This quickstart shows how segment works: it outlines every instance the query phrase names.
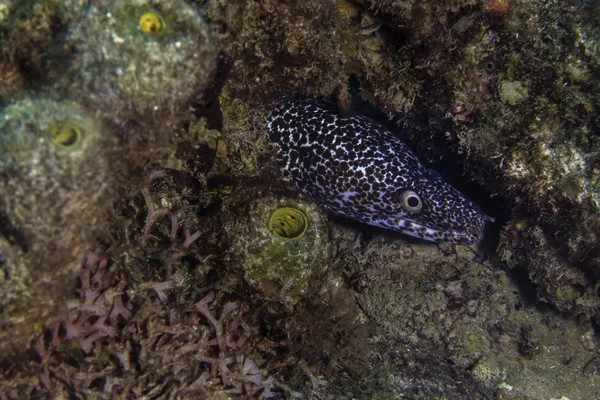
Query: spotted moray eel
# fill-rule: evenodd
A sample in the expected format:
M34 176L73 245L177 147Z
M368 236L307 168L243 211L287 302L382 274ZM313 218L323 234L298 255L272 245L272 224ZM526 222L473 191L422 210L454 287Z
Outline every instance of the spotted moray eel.
M351 218L364 223L389 229L427 240L441 243L470 244L478 242L482 238L484 222L487 218L476 205L455 188L444 181L439 174L423 166L407 146L388 129L367 117L356 115L348 117L341 116L332 106L314 99L300 95L284 95L267 119L269 135L276 148L276 160L283 170L286 178L330 213Z

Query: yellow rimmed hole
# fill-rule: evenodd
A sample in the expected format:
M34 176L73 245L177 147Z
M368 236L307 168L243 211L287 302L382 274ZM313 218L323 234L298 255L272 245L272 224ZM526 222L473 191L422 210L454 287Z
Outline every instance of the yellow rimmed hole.
M52 130L51 135L51 139L54 144L61 148L68 150L72 150L78 147L81 141L82 137L82 133L81 129L72 123L67 122L65 123L58 123Z
M300 239L306 231L308 227L308 218L305 213L298 209L290 207L282 207L276 209L271 215L269 219L268 226L269 231L275 236L281 239L288 240L293 240Z
M166 24L162 16L156 12L152 11L148 11L141 15L139 19L139 24L140 28L143 32L147 34L154 35L162 33L166 29Z

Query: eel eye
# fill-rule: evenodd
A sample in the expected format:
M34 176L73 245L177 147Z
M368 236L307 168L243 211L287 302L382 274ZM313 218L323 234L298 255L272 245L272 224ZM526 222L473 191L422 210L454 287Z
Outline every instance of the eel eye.
M422 203L421 198L413 191L407 190L403 192L402 191L401 196L402 206L406 211L413 212L417 212L421 211L422 207Z

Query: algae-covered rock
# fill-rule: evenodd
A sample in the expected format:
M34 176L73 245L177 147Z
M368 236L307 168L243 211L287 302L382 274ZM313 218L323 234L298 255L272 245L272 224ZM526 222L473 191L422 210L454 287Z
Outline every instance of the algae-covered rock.
M511 105L515 105L527 99L528 95L527 89L523 87L521 83L517 81L516 82L508 81L503 81L499 87L499 95L502 102L507 103Z
M29 73L37 78L46 74L50 65L49 59L58 54L64 54L64 49L55 46L58 37L63 28L63 24L69 18L65 12L70 6L63 7L64 3L54 0L44 0L40 1L12 1L0 3L0 35L9 40L0 41L0 51L3 61L17 62L26 66Z
M75 103L43 99L25 99L7 107L0 112L0 218L1 285L4 294L0 300L3 323L0 332L1 353L5 355L14 343L27 341L29 333L60 305L69 286L66 282L73 282L72 274L80 265L82 255L106 225L106 219L114 194L114 181L117 151L115 139L102 123Z
M499 207L485 210L492 216L512 214L502 241L502 251L511 266L523 266L538 289L538 297L562 310L596 315L600 302L596 292L600 267L600 218L598 157L599 151L597 111L599 107L600 51L599 9L588 2L476 0L464 0L449 2L417 1L359 0L349 14L339 1L328 1L322 12L330 17L337 33L328 35L319 23L322 13L303 13L303 25L311 29L280 29L291 25L285 9L272 12L269 20L278 21L267 29L258 22L252 26L256 39L247 25L240 31L235 23L229 25L231 35L238 35L251 43L267 34L289 43L308 30L313 41L319 38L337 51L324 46L316 55L305 49L299 58L283 45L276 51L263 44L263 53L246 56L233 45L225 45L235 54L252 61L244 71L249 77L254 70L250 65L269 65L262 77L276 82L287 80L290 87L301 87L302 91L330 95L336 91L320 82L339 81L344 72L355 79L362 98L376 103L377 107L398 119L405 135L425 157L453 168L461 161L457 180L468 181L462 175L475 178L489 194L503 199ZM563 275L564 271L584 300L576 302L553 289L565 285L552 280ZM291 56L297 64L285 68L279 81L270 72L283 70L268 64L274 53L287 61ZM520 231L512 230L525 217L528 227ZM309 0L299 7L304 11L315 5ZM360 36L350 35L356 27L360 27ZM329 71L319 66L334 64ZM232 15L239 9L231 6ZM267 55L263 64L260 54Z
M159 1L155 0L138 0L125 2L117 0L89 4L72 23L66 45L73 49L68 68L54 86L72 97L83 99L88 106L99 111L102 115L121 123L136 119L146 130L149 137L162 129L179 125L181 117L186 114L191 103L200 96L212 77L218 51L208 26L195 8L182 0Z
M62 387L66 396L150 396L172 388L190 397L221 389L231 395L268 397L239 379L258 380L245 353L281 380L280 397L333 398L595 398L598 385L597 326L600 265L598 163L600 41L599 12L592 2L477 0L435 1L331 0L232 2L216 0L50 1L7 1L0 5L2 52L0 98L15 104L4 111L49 109L52 115L84 116L80 107L44 100L28 106L14 98L29 89L75 100L120 128L130 154L142 155L129 164L172 168L165 180L141 191L146 202L128 204L114 233L129 246L104 255L103 264L117 269L121 281L99 294L121 313L115 320L106 306L92 316L64 316L59 329L38 337L35 351L43 363L31 363L31 376L0 379L24 398ZM294 195L247 182L268 170L269 147L261 128L263 108L278 91L297 91L338 98L344 112L352 113L350 92L362 107L367 101L402 125L401 135L426 164L459 182L501 226L498 260L494 235L484 237L485 258L475 248L425 244L367 227L342 227L332 222L333 237L319 209ZM80 128L97 124L94 119L62 120L37 141L26 141L49 114L28 118L19 113L24 124L0 121L0 132L10 125L2 154L1 277L7 295L0 340L24 331L20 344L62 298L63 285L51 297L41 286L51 289L77 264L70 261L102 227L101 208L112 199L111 155L110 133L83 152L87 138ZM217 51L206 20L234 65L222 92L211 97L223 110L223 128L209 137L219 138L216 165L209 173L214 151L205 165L189 133L199 128L186 116L211 78ZM75 353L65 352L59 339L73 340L70 323L101 332L80 341L95 344ZM208 311L205 290L222 291L219 306ZM538 299L581 316L563 315L535 304ZM357 375L351 358L338 353L352 353L369 367ZM360 319L377 327L372 333L353 334ZM331 286L343 287L343 301L327 295ZM161 135L182 146L165 146L154 139ZM141 241L127 227L145 225ZM344 273L348 281L323 276L331 264L332 275ZM359 309L337 318L330 311L335 309ZM132 179L129 193L144 184ZM80 180L62 174L75 169ZM82 292L80 301L97 300ZM474 188L468 178L475 178L482 187ZM1 351L16 342L2 341Z
M345 229L333 227L335 242L340 245L339 259L357 290L357 302L370 321L380 328L373 341L387 351L373 363L378 373L360 384L363 388L385 378L380 393L394 393L381 398L485 398L484 393L507 399L531 398L535 399L558 398L562 395L572 398L594 398L600 377L589 372L589 364L594 361L599 344L593 333L593 325L590 320L569 318L549 308L537 308L532 303L535 299L529 285L515 279L505 270L498 268L498 260L484 260L474 247L441 245L436 246L381 234L358 248L356 237ZM465 384L450 386L446 380L452 375ZM564 295L570 297L574 291L565 288Z
M379 21L355 3L346 0L287 2L276 0L267 0L260 3L252 2L235 2L223 3L216 1L200 2L203 6L201 12L212 21L223 48L236 62L223 95L250 98L263 105L266 97L275 97L278 91L300 91L322 96L337 93L348 102L347 84L351 76L358 77L364 86L364 94L370 98L376 92L387 100L386 111L393 107L405 110L410 108L416 92L421 85L414 73L398 66L410 64L405 52L400 50L404 44L402 39L388 43L378 33Z
M238 263L244 274L244 278L248 284L259 291L259 295L266 299L278 301L291 305L297 302L326 270L332 255L332 250L327 223L324 214L314 203L300 198L287 196L269 189L254 188L243 190L236 196L239 203L232 206L226 229L229 238L231 255Z
M502 234L501 249L504 260L512 267L522 267L537 286L537 298L552 304L560 310L596 315L600 302L596 292L600 266L599 215L600 211L598 156L600 149L597 133L600 129L596 115L600 104L597 94L600 65L593 55L598 36L597 26L600 16L590 5L550 1L508 2L507 12L499 19L490 15L482 26L481 35L472 39L473 50L461 63L464 70L483 70L487 62L493 62L494 68L487 72L493 79L486 91L496 92L498 97L485 103L483 108L466 105L454 116L458 141L467 157L466 168L492 192L504 197L514 214ZM467 108L471 114L471 122L458 122L459 114L465 115ZM481 87L480 82L469 79L462 86ZM464 72L455 79L456 84L465 78Z

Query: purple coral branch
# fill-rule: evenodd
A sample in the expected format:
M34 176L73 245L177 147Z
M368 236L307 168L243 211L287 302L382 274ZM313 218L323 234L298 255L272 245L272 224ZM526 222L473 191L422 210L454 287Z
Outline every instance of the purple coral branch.
M210 292L210 293L194 305L197 311L201 313L213 326L216 332L216 338L219 349L223 353L226 349L226 340L223 329L222 324L211 313L208 308L208 304L214 300L215 296L214 292Z
M148 187L146 187L141 189L141 192L145 201L148 212L146 217L145 224L142 234L140 235L139 242L141 245L145 245L151 230L155 222L168 213L168 208L158 208L155 204L153 200Z
M208 371L204 371L201 375L184 389L183 392L187 393L199 391L199 392L204 393L206 392L205 386L206 386L208 381L210 377L210 373Z
M80 342L81 348L87 353L89 353L93 347L94 344L97 340L107 336L107 334L101 331L96 331L88 336Z
M183 244L184 248L189 248L201 235L201 231L196 231L194 234L190 235L189 229L185 229L185 240Z
M175 241L176 239L178 228L179 228L178 223L178 218L176 214L172 214L174 215L171 215L171 229L169 237L170 237L171 241Z
M149 282L140 284L138 287L140 290L144 290L153 289L157 294L160 300L163 304L167 302L167 297L163 290L173 289L178 285L173 281L167 281L163 282Z
M122 299L121 295L115 295L114 298L113 307L109 317L110 323L116 323L118 315L120 315L126 320L131 319L132 315L131 311L124 305Z

